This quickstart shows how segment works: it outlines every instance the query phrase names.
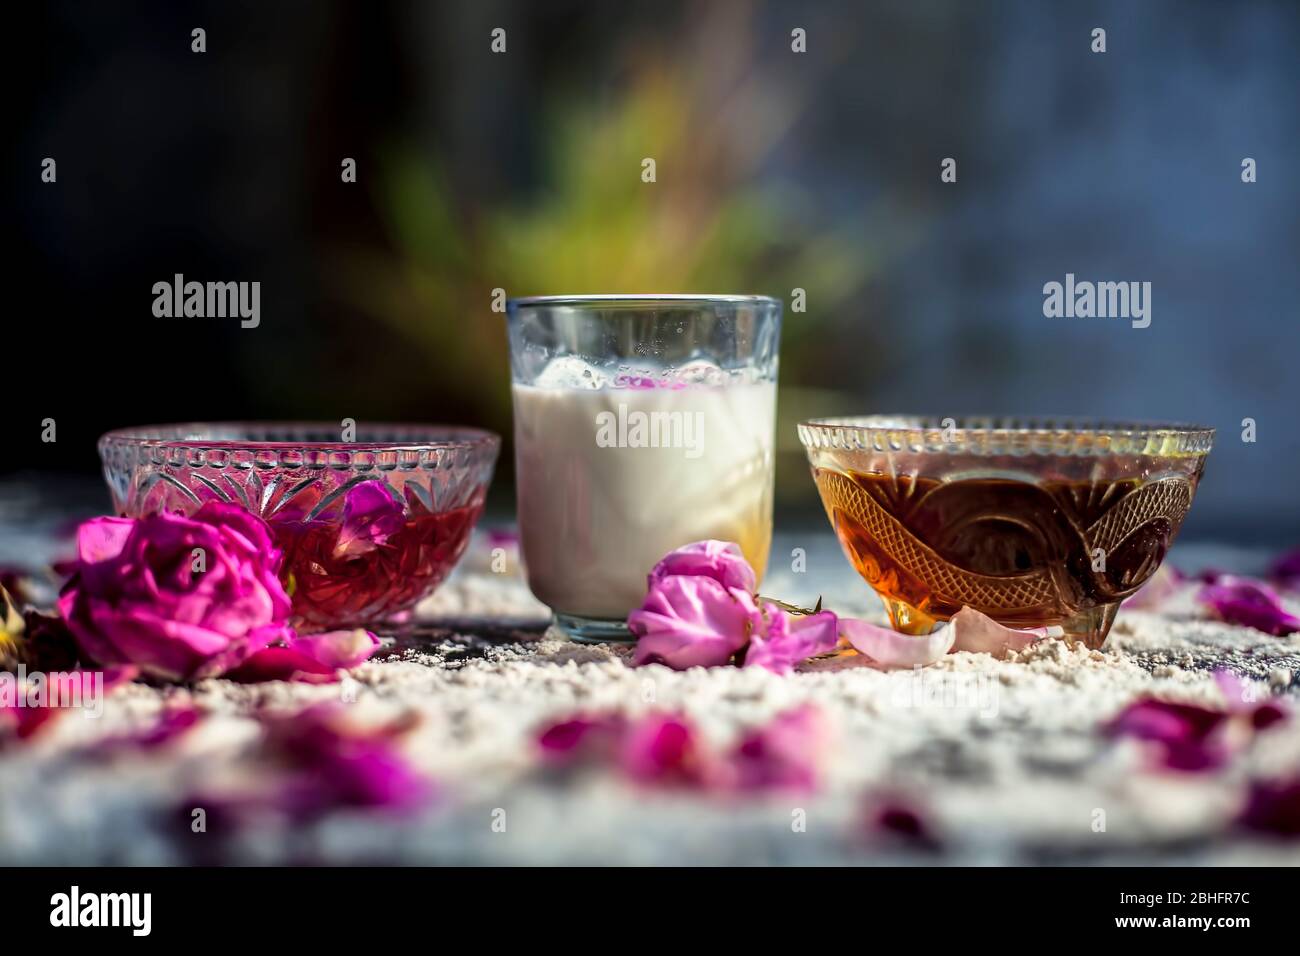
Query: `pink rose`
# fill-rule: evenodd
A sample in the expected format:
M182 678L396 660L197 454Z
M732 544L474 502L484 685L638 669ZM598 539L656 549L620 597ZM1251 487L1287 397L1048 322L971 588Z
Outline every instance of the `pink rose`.
M280 555L263 520L231 504L207 502L191 517L163 513L139 519L97 518L78 528L78 559L69 565L73 575L59 599L59 609L83 654L102 665L135 664L145 673L166 680L192 680L222 674L269 644L289 638L290 601L278 579Z
M710 578L726 589L737 589L753 594L757 588L756 575L736 543L717 540L704 540L686 545L667 554L651 571L648 580L648 588L652 589L664 579L670 576L685 576Z
M757 576L736 543L706 540L688 544L667 554L648 575L648 592L643 605L628 616L629 629L638 639L633 665L659 663L677 669L727 665L744 649L746 666L762 667L786 675L807 658L832 651L837 644L836 617L833 613L788 614L780 605L756 596Z
M653 584L641 608L628 616L628 628L638 639L634 659L634 667L656 662L678 670L698 666L717 666L725 664L746 645L760 616L753 597L739 588L726 588L710 577L674 576L664 578Z
M658 662L675 669L726 664L747 644L754 628L763 622L754 595L756 575L735 543L704 539L670 552L652 569L648 577L648 592L642 607L628 615L628 628L638 638L634 666Z

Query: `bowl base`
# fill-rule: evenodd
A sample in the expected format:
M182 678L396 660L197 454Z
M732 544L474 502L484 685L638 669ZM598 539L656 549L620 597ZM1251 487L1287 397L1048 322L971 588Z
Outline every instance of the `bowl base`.
M1063 632L1061 638L1072 644L1080 644L1089 649L1096 650L1103 646L1120 606L1119 602L1093 606L1058 623ZM892 627L901 633L920 636L927 634L944 621L946 617L934 617L896 598L886 598L882 596Z
M1104 644L1121 604L1116 602L1097 606L1081 612L1062 622L1061 626L1064 631L1063 638L1071 643L1078 643L1092 650L1100 649Z

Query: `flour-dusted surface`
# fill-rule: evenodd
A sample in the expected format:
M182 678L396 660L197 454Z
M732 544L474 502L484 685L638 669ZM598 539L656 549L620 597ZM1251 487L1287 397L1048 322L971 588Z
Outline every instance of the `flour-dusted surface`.
M1222 702L1211 671L1225 665L1256 680L1259 691L1297 699L1300 642L1195 619L1190 603L1162 616L1125 611L1101 653L1046 641L1007 661L961 653L921 672L881 673L850 657L813 662L792 678L732 667L676 673L661 667L630 669L624 647L575 645L546 634L543 613L516 574L492 574L480 549L420 612L425 625L358 670L343 686L239 685L217 679L169 691L134 684L113 693L100 720L71 715L31 743L0 755L0 861L11 863L175 863L215 858L236 862L719 864L903 862L996 863L1039 862L1300 863L1298 845L1247 837L1232 825L1246 779L1300 767L1300 723L1267 732L1221 774L1175 775L1148 772L1137 744L1108 742L1097 728L1143 693L1209 703ZM249 715L261 707L285 710L347 696L363 715L415 709L422 719L411 742L414 760L438 782L440 795L425 813L398 819L350 811L295 829L270 820L229 838L188 832L183 795L241 775L259 729ZM637 789L606 770L562 778L539 770L534 741L538 726L581 710L638 713L654 708L683 712L719 744L803 701L820 707L833 733L821 788L813 796L736 799ZM776 556L804 547L807 570L770 574L763 591L801 602L817 598L846 613L876 613L879 607L825 536L777 541ZM149 726L166 702L192 701L209 712L207 720L164 752L96 759L89 748L96 739ZM887 796L915 805L941 837L939 852L912 851L876 836L862 824L867 806Z

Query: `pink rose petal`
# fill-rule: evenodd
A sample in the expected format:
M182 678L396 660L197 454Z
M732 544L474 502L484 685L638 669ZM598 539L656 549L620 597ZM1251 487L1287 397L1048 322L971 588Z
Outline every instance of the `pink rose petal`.
M986 653L1001 657L1008 651L1020 651L1033 642L1048 637L1049 629L1045 627L1018 630L1006 627L972 608L964 607L948 622L954 633L951 651L958 652Z
M282 645L265 647L224 675L225 679L241 683L260 683L270 681L292 681L302 683L334 683L338 681L338 674L334 668L328 667L312 657L293 647Z
M827 747L827 726L819 710L811 705L806 704L779 714L768 723L746 733L713 774L715 785L725 789L746 792L788 791L806 793L816 788Z
M577 716L548 725L538 736L538 745L545 759L552 764L567 765L583 760L611 757L616 751L618 743L625 729L625 721L619 716Z
M395 498L383 481L373 480L361 482L351 487L346 494L343 519L333 553L335 559L356 557L369 553L387 542L388 538L400 531L405 521L403 504Z
M704 760L695 730L685 719L671 715L651 715L634 723L629 729L620 748L620 765L624 773L634 781L659 785L692 785L701 783L704 773Z
M890 793L877 793L867 799L865 805L865 828L867 838L897 844L910 850L933 851L939 849L941 844L927 815L916 801L898 794Z
M94 563L117 557L121 552L135 524L134 519L118 517L101 517L86 521L77 528L77 545L78 559L83 562Z
M1191 772L1215 769L1227 761L1228 752L1222 731L1228 716L1225 712L1212 710L1201 705L1166 701L1152 698L1143 698L1131 704L1102 729L1111 737L1127 737L1150 742L1156 763L1168 769Z
M348 670L368 660L381 644L379 638L364 629L352 629L299 636L291 633L282 642L263 648L225 676L229 679L249 683L273 680L296 681L310 683L332 683L337 681L339 670Z
M1220 710L1193 703L1185 703L1145 697L1132 702L1104 727L1103 732L1112 737L1126 737L1150 742L1156 765L1172 770L1194 772L1215 769L1226 763L1235 748L1261 731L1287 720L1290 714L1282 705L1270 699L1255 703L1250 700L1243 683L1233 674L1222 670L1214 675L1227 703L1226 709Z
M545 762L550 768L568 770L593 764L609 766L636 783L660 787L686 787L725 794L748 794L773 791L808 792L816 786L827 749L826 726L818 710L807 704L778 714L773 720L744 734L732 748L720 753L709 748L689 720L675 714L653 713L631 720L619 715L580 715L545 726L537 740Z
M1277 594L1261 582L1237 576L1222 576L1217 583L1202 587L1197 599L1207 606L1215 616L1227 623L1250 627L1275 636L1283 636L1300 631L1300 619L1286 610Z
M767 601L763 609L765 627L752 635L743 666L759 666L778 674L790 674L798 664L812 657L834 651L838 642L837 616L833 612L825 611L810 615L789 614L777 605Z
M421 808L435 792L430 781L410 763L397 746L397 739L413 725L409 721L379 726L365 726L352 721L346 708L336 704L319 704L288 717L267 718L266 756L280 773L273 796L274 806L296 818L311 817L338 807L354 807L406 812Z
M840 617L839 622L840 634L848 640L854 648L886 669L911 668L925 666L941 659L952 648L955 637L955 629L949 625L942 626L929 635L911 636L858 619Z
M288 644L330 668L350 670L367 661L381 647L381 641L376 635L364 629L358 628L347 630L340 630L296 636Z

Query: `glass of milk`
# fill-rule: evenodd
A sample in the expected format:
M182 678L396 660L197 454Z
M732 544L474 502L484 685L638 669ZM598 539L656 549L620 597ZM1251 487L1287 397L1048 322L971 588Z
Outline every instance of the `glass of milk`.
M762 579L771 541L776 386L782 303L766 296L594 295L515 299L508 303L518 508L523 555L531 591L554 611L556 625L578 641L630 640L625 619L645 598L647 573L667 552L696 540L717 539L736 542Z

